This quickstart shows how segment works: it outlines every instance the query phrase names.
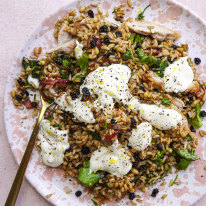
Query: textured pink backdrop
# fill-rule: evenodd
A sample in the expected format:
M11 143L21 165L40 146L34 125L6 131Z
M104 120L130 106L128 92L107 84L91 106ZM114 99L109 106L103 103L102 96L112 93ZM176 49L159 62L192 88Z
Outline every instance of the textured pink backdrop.
M48 16L56 10L64 5L68 3L69 0L41 0L37 1L25 0L0 0L0 28L1 32L0 39L1 44L0 61L0 73L1 71L0 80L0 148L0 163L1 161L0 170L0 205L3 205L5 201L14 177L17 170L17 165L11 152L7 139L4 126L3 119L3 107L4 89L5 83L7 76L8 71L10 67L11 61L16 55L19 49L32 32L44 18ZM33 203L38 206L45 206L49 205L29 184L27 181L24 181L17 202L16 206L27 206ZM205 11L206 7L206 0L177 0L181 3L185 5L195 12L200 16L206 21L206 15ZM206 200L206 196L199 201L195 206L205 206Z

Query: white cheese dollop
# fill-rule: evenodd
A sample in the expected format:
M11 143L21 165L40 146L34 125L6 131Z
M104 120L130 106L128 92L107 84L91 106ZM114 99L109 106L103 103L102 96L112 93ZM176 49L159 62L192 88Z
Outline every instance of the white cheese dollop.
M182 122L182 117L180 113L172 109L163 109L155 105L141 104L139 109L140 115L143 118L151 123L152 125L153 126L161 130L168 130L177 126L177 124Z
M40 85L39 79L31 77L33 76L31 75L29 75L27 80L29 84L30 84L36 89L40 88L39 87L39 83Z
M137 128L132 130L132 133L129 139L129 143L133 149L135 149L139 151L141 151L147 148L150 144L152 140L152 138L151 134L152 128L151 124L147 122L144 122L137 126Z
M108 172L119 177L120 177L127 174L131 169L132 168L132 164L129 157L125 152L125 149L121 147L118 143L118 141L115 141L112 146L108 148L104 147L102 147L99 149L93 152L90 159L90 169L92 172L96 172L99 170L107 171Z
M94 123L95 121L93 114L91 110L91 106L90 102L87 102L81 101L81 98L78 98L74 100L71 99L71 97L66 95L66 93L63 93L62 95L54 100L56 104L60 106L63 110L73 113L74 117L80 121L81 122L90 123Z
M56 167L62 164L63 162L64 154L65 150L69 148L70 146L68 142L68 131L66 130L58 130L50 125L50 122L47 120L42 120L41 124L40 125L40 129L38 135L38 137L41 143L41 156L44 163L44 164L52 167Z
M194 74L191 67L189 65L187 59L189 58L186 56L187 57L182 57L167 67L164 72L164 79L165 91L168 92L183 92L191 85L194 78Z
M88 74L83 84L81 85L80 90L81 94L83 88L86 87L90 90L91 93L98 95L97 99L94 103L95 107L105 108L107 106L111 109L112 109L114 105L113 100L114 99L128 105L128 101L132 96L129 92L128 86L128 82L131 76L131 71L129 67L124 65L118 64L113 64L107 67L100 67L98 68L94 71Z
M83 49L83 45L79 43L80 42L76 40L76 46L74 50L75 56L76 59L80 59L81 58L83 54L83 50L81 49Z

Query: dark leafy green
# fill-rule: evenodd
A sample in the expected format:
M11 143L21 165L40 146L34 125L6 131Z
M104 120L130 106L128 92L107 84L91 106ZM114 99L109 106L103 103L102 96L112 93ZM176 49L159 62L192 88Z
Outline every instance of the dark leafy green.
M188 167L191 161L186 160L186 159L181 158L177 164L176 163L176 168L179 170L186 170Z
M81 58L77 60L78 62L78 64L81 70L82 71L86 73L87 71L88 66L89 68L89 55L86 53L85 52Z
M171 101L165 98L162 98L161 101L162 106L163 105L170 106L171 105Z
M68 73L66 72L61 71L63 70L59 70L59 74L60 74L62 79L68 79Z
M135 59L131 48L129 50L133 61L136 63L137 63Z
M189 150L183 149L179 150L176 150L176 153L181 157L187 160L192 161L199 160L200 159L199 156L193 154L189 152L187 151Z
M31 74L33 78L37 78L39 79L42 74L43 68L43 64L42 66L38 60L31 60L25 57L23 57L22 61L22 65L25 70L26 70L28 66L29 68L30 66L31 70L28 74Z
M107 129L107 125L108 125L107 121L105 121L104 126L105 129Z
M87 130L88 134L92 135L93 139L100 140L101 140L101 136L100 136L99 132L95 131L96 132L88 131Z
M201 103L197 103L199 104L196 104L195 109L196 114L195 118L191 119L189 119L189 123L196 128L200 128L203 124L203 122L202 124L203 118L200 114L201 110L201 105L202 107Z
M144 40L144 36L140 35L141 34L136 34L135 37L134 42L137 43L142 43Z
M131 32L130 39L132 45L134 43L135 35L132 33Z
M190 135L187 135L186 137L187 141L192 141L192 139Z
M95 202L92 198L91 200L95 206L99 206L98 205L96 202L96 200Z
M166 154L166 149L165 149L161 151L156 153L156 160L152 161L158 164L159 165L163 164L162 163L162 160L164 156L165 152Z
M137 18L140 20L144 19L145 15L144 17L144 13L149 6L150 8L150 3L149 5L145 7L143 11L138 14Z
M124 62L125 61L130 59L130 55L129 50L126 50L125 56L123 58Z

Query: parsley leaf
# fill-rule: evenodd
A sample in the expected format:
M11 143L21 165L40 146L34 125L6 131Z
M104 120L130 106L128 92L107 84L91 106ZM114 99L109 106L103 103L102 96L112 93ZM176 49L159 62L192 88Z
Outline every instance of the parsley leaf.
M173 186L175 183L178 177L178 176L177 174L175 178L169 186Z
M132 58L135 63L137 63L135 59L131 48L130 49L129 48L130 52Z
M128 60L129 58L130 60L130 55L129 50L126 50L125 56L123 58L124 61Z
M157 152L156 155L156 160L152 161L158 164L159 165L163 164L162 163L162 159L165 153L166 153L166 149L162 150L161 152Z
M195 118L191 119L189 119L189 123L196 128L199 128L203 125L202 120L203 122L203 118L200 114L201 110L201 103L197 103L199 104L196 104L195 109L196 114Z
M189 161L193 161L201 159L200 158L200 157L189 152L187 151L189 150L183 149L179 149L181 150L176 150L176 153L181 157Z
M149 5L145 7L143 11L138 14L137 18L140 20L144 19L145 15L144 17L144 13L149 6L150 8L150 3Z
M190 163L191 162L185 159L181 158L179 162L179 163L176 164L176 168L179 170L186 170L188 167Z
M105 129L107 129L107 123L108 125L107 121L105 121L104 126Z
M187 135L186 137L187 141L192 141L192 139L190 135Z
M67 72L63 72L62 70L59 70L59 74L60 74L62 79L68 79L68 75Z
M182 44L181 46L185 52L186 50L187 52L187 47L186 49L185 45Z
M91 200L95 206L99 206L98 205L96 202L96 200L95 202L92 198Z
M132 33L131 32L130 39L132 45L134 42L135 35Z
M64 56L62 62L62 66L65 68L69 68L69 67L71 64L71 60L68 56Z
M87 71L88 66L89 68L89 55L86 53L85 52L81 58L77 60L78 62L78 64L81 70L82 71L86 73Z
M171 105L171 101L165 98L162 98L161 101L162 106L163 105L170 106Z

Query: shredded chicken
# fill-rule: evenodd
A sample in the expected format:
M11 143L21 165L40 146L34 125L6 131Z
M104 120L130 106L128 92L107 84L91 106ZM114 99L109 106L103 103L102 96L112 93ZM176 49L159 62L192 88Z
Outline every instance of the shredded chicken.
M68 27L66 24L62 24L62 25L59 31L58 36L58 46L62 45L70 41L71 39L72 41L72 37L66 30L67 26Z
M153 72L152 71L148 71L150 72L144 73L143 77L146 82L149 82L147 83L151 85L155 88L158 89L162 89L164 87L164 83L162 79L157 75Z
M116 19L110 18L106 18L105 17L104 22L109 25L121 27L121 22L114 20Z
M185 105L185 104L181 99L177 98L173 98L171 101L172 104L175 105L178 109L182 109Z
M55 51L59 51L59 50L70 53L71 52L73 51L76 45L76 41L77 40L74 39L70 40L70 41L66 43L51 49L46 52L46 54L50 54Z
M155 23L142 20L140 21L128 22L126 23L130 30L131 30L137 33L145 35L150 35L154 38L155 38L160 41L162 41L166 39L170 39L172 40L180 37L180 34L175 31L172 30L162 25L157 24Z

